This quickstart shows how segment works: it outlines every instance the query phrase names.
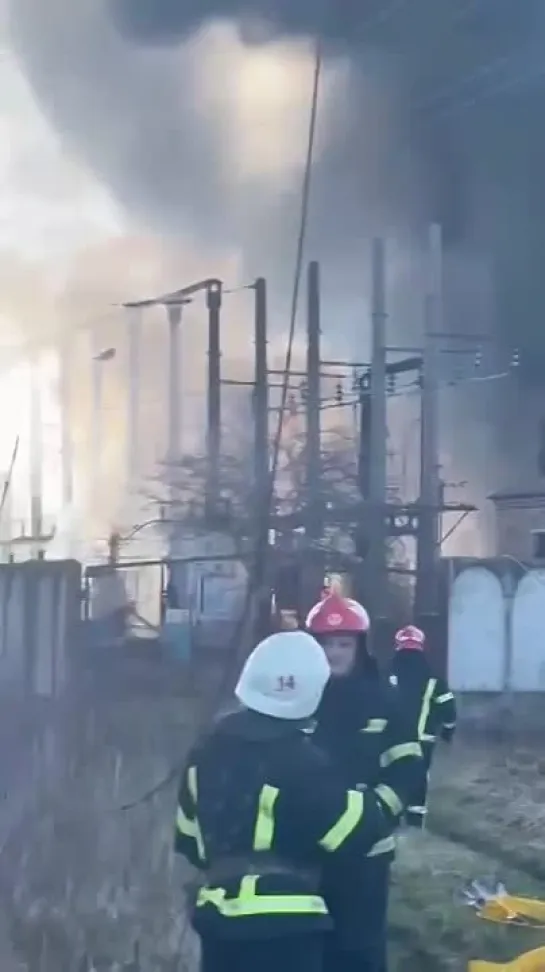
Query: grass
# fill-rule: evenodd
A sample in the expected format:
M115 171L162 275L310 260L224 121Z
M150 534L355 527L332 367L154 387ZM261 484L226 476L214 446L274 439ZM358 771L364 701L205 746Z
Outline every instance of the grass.
M545 898L545 783L540 755L530 749L511 750L496 746L478 748L459 745L451 751L441 753L434 769L430 800L429 832L421 835L409 833L401 840L392 891L391 916L393 969L401 971L409 962L420 970L463 970L470 958L485 958L491 961L506 962L521 952L545 944L545 930L506 927L481 920L459 900L460 890L473 878L501 880L513 894Z
M92 746L88 756L72 769L60 798L47 800L36 820L2 856L2 871L10 876L1 901L14 950L29 972L85 972L92 967L104 972L193 972L196 966L195 942L184 915L183 871L170 855L175 794L173 785L128 811L119 810L156 784L183 752L194 716L191 702L163 696L154 700L129 697L103 707L94 722ZM394 870L390 912L392 972L462 972L472 957L505 962L519 953L545 943L545 931L511 928L484 922L460 901L460 891L472 878L501 879L512 892L545 898L545 760L531 747L456 745L439 753L434 767L429 831L423 834L411 831L402 837Z

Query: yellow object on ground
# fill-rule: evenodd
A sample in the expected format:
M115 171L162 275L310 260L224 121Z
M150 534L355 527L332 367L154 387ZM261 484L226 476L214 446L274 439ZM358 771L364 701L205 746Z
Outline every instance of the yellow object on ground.
M508 963L503 964L477 960L470 961L468 965L468 972L545 972L545 946L523 954ZM544 902L536 902L540 904L545 908Z
M501 895L485 902L477 911L478 917L491 921L509 924L526 925L533 927L545 927L545 901L509 895Z

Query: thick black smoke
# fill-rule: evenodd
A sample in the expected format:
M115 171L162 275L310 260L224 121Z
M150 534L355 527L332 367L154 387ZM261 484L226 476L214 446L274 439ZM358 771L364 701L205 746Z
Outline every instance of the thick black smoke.
M319 32L326 42L346 48L347 42L352 45L359 39L364 40L368 21L380 20L386 4L379 0L345 0L344 4L329 0L238 0L191 0L179 4L176 0L136 0L111 0L113 15L120 28L129 35L145 42L173 42L211 19L224 17L235 18L239 23L252 22L268 25L270 31L288 35L313 35ZM389 0L388 5L393 11L402 4L398 0Z
M291 242L296 221L295 183L265 197L260 184L245 179L234 187L222 154L231 129L228 116L211 126L195 92L192 72L171 47L197 34L215 16L234 19L248 43L275 36L324 36L327 57L345 53L352 61L353 76L346 104L334 104L328 147L315 170L312 253L327 261L343 284L357 273L364 237L381 228L400 227L408 232L434 218L443 224L448 248L457 253L488 252L494 269L498 337L507 355L516 345L522 354L521 385L545 383L545 327L540 317L545 303L545 86L540 78L545 50L544 0L271 0L16 0L10 0L13 42L38 100L62 136L112 189L120 202L163 232L190 225L197 241L238 242L259 262L252 270L274 274L275 261L292 258ZM464 293L453 296L449 324L461 331L479 331L480 322L471 319L471 302ZM385 91L385 117L364 110L368 80Z
M545 330L540 321L540 308L544 306L545 282L542 266L545 243L545 86L539 76L545 53L545 16L541 0L458 0L347 0L343 3L323 0L112 0L112 11L121 30L143 42L176 41L212 16L235 17L242 23L252 18L269 22L277 32L312 34L319 31L334 48L349 50L356 62L364 63L370 44L395 64L411 107L412 146L423 161L427 184L427 213L443 223L449 241L461 245L471 241L491 251L496 269L500 331L506 344L517 343L527 350L524 372L539 380L545 365ZM352 123L357 126L357 108Z

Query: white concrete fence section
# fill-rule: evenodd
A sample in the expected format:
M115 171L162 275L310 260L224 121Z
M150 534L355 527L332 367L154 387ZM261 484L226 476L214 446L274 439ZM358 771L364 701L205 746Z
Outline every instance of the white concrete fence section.
M496 564L462 566L453 578L450 590L448 614L448 676L453 690L469 693L545 692L545 569L533 568L525 572L515 564L503 561Z

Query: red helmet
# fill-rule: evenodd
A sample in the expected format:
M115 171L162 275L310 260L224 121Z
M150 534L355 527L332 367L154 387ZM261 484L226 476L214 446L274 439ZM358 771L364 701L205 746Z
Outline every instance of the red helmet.
M395 640L396 650L409 649L420 651L424 651L425 641L425 635L423 631L417 627L412 625L408 625L396 631Z
M351 599L343 597L335 592L323 598L312 607L306 619L306 629L314 635L322 635L338 633L352 633L357 634L367 632L370 626L370 620L368 614L361 604Z

